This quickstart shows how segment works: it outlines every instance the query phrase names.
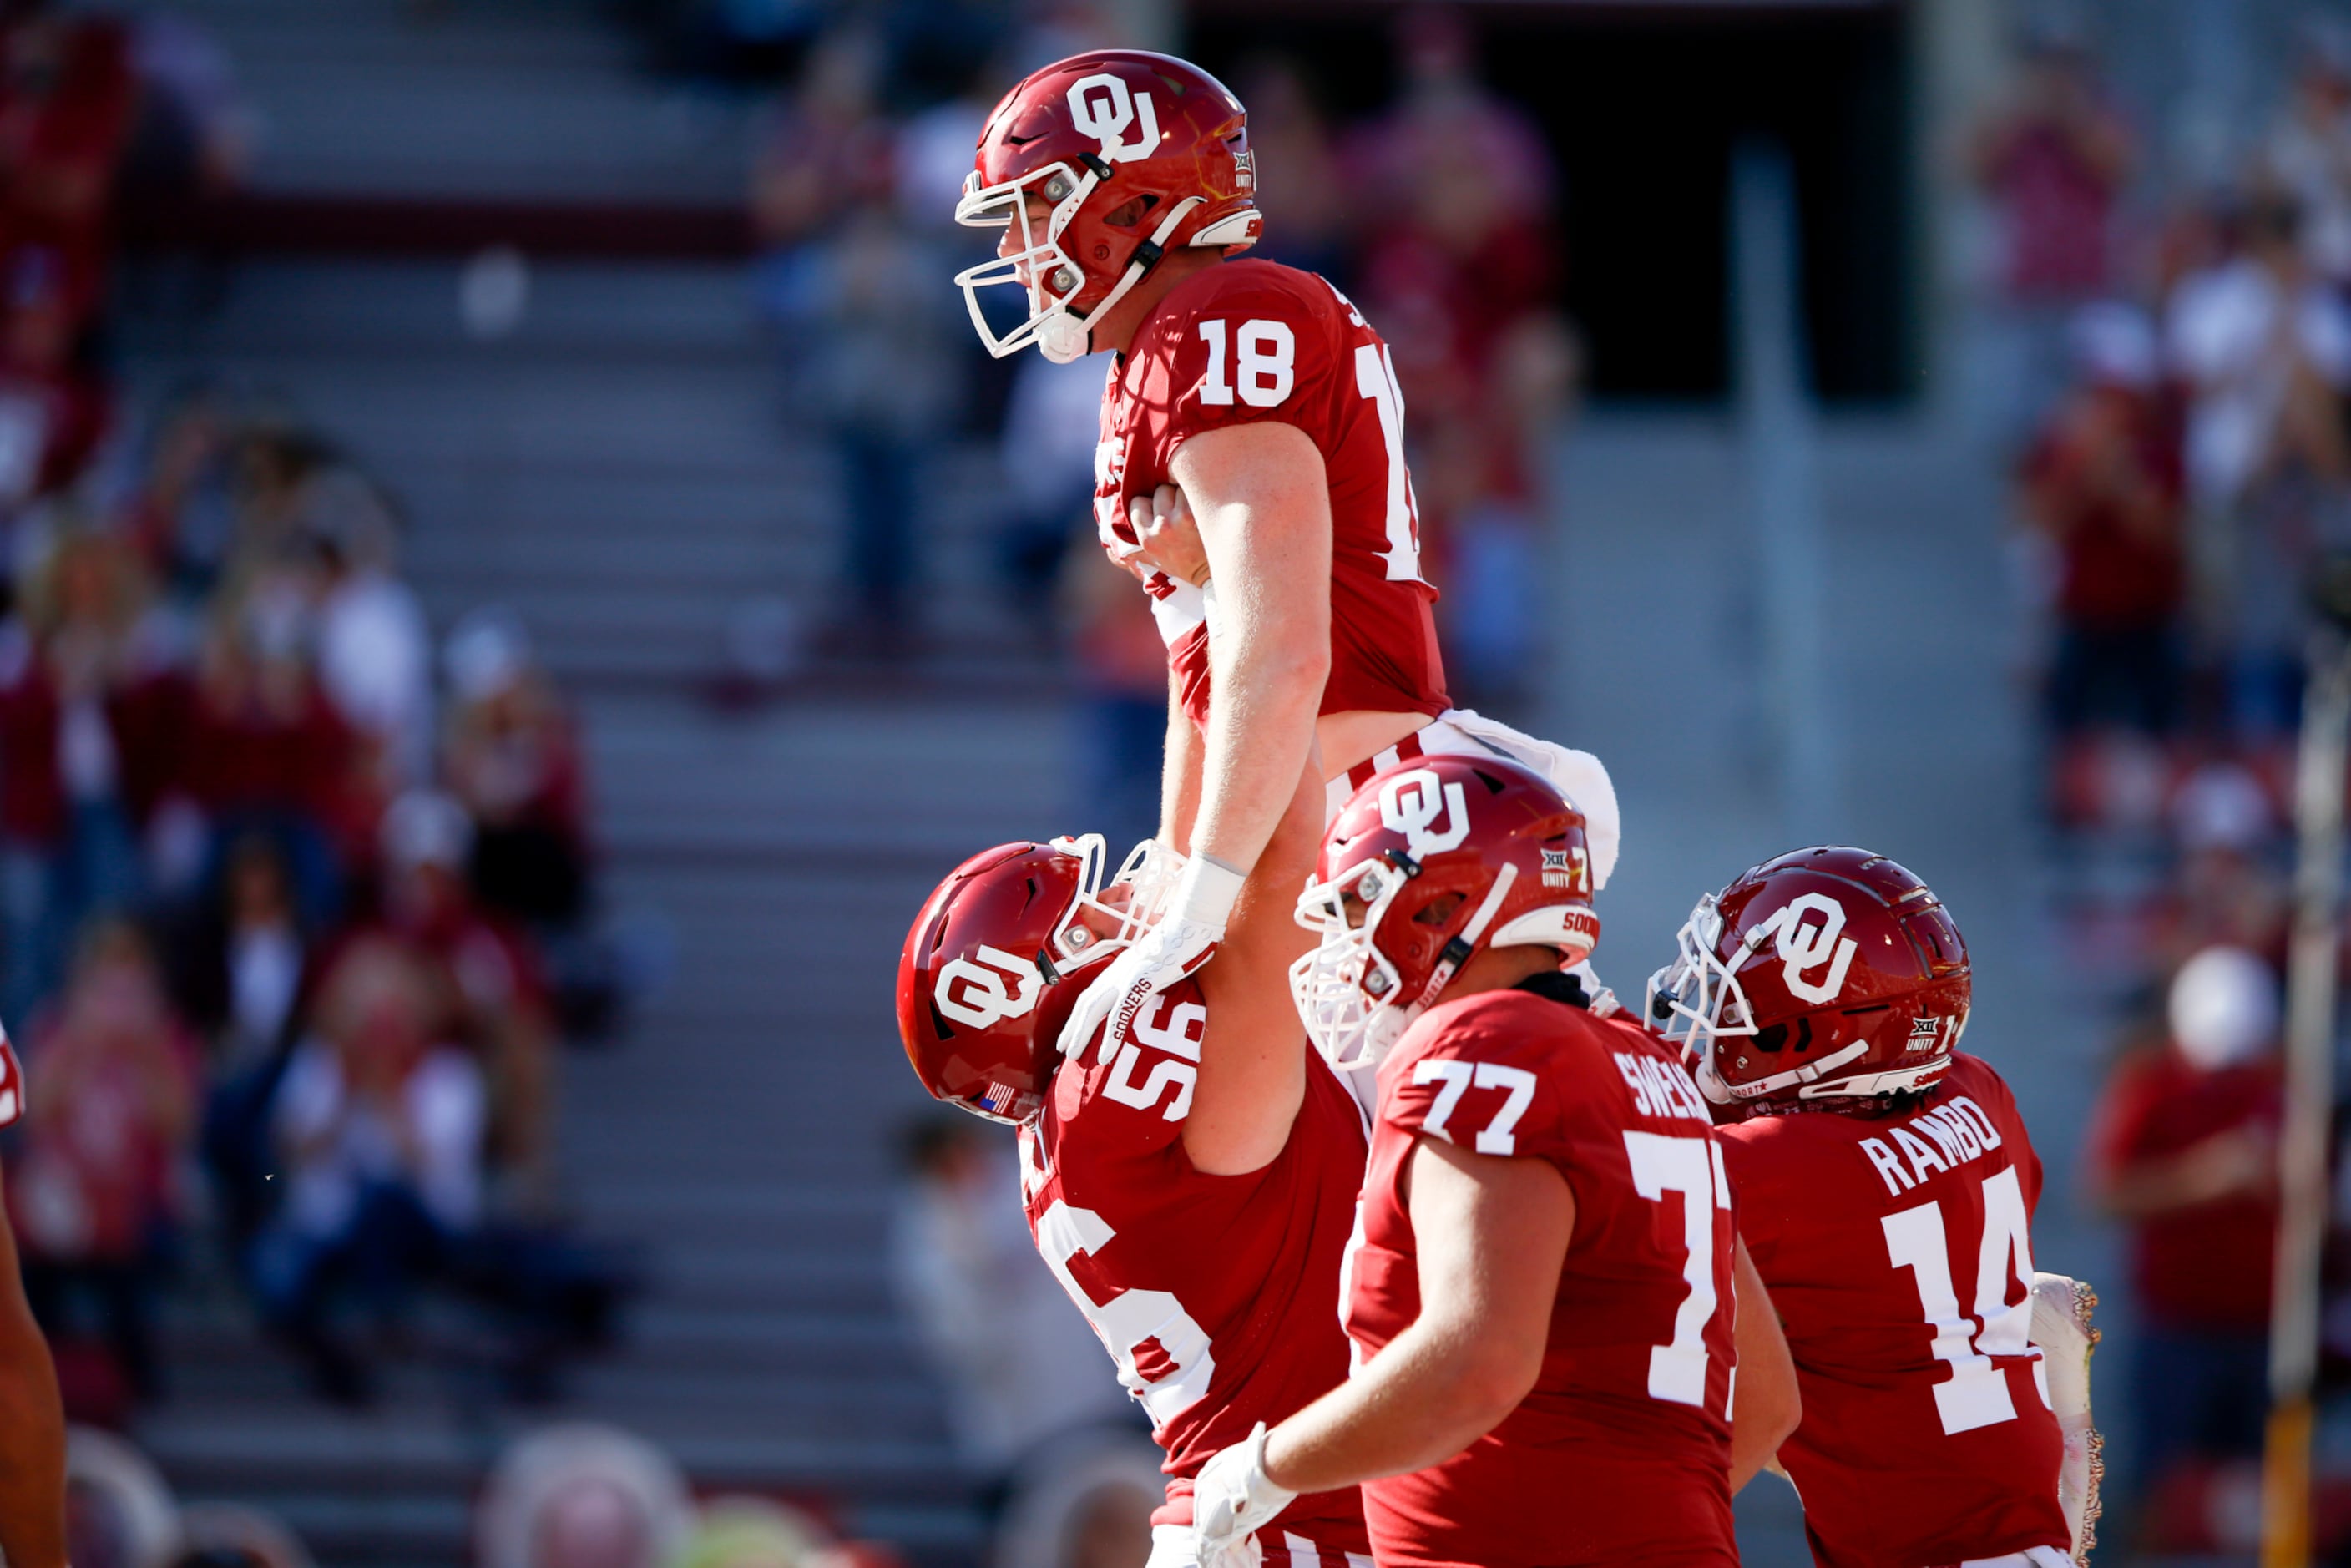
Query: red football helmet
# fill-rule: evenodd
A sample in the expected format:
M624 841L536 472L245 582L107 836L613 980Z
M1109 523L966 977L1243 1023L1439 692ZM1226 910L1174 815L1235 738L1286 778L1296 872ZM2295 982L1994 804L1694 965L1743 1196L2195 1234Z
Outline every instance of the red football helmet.
M1256 243L1261 219L1254 205L1255 174L1244 107L1224 86L1198 68L1169 56L1134 50L1103 50L1071 57L1031 74L1008 92L987 118L956 216L958 224L984 227L1016 225L1020 242L1006 255L956 275L977 330L993 356L1004 357L1034 341L1049 360L1065 363L1089 352L1089 320L1125 294L1171 247L1203 246L1235 252ZM999 337L985 319L977 290L1005 284L1025 288L1029 308L1025 322ZM1026 198L1032 189L1054 204L1040 232L1029 214Z
M1970 996L1970 966L1960 933L1925 883L1896 862L1858 849L1823 846L1785 854L1745 872L1720 893L1703 896L1677 936L1678 957L1649 981L1649 1014L1685 1051L1700 1088L1715 1103L1748 1107L1834 1099L1855 1103L1927 1088L1947 1070L1967 1020Z
M1041 1109L1061 1029L1096 963L1134 940L1147 916L1165 865L1149 843L1137 849L1119 875L1129 894L1119 907L1101 896L1105 853L1100 834L1081 838L1000 845L964 862L933 892L910 928L898 967L897 1009L903 1045L918 1077L934 1097L995 1120L1021 1125Z
M1445 754L1416 758L1377 774L1356 791L1327 829L1315 875L1297 904L1297 920L1321 942L1290 968L1292 992L1310 1035L1336 1066L1373 1066L1412 1019L1435 1002L1461 967L1485 946L1539 946L1559 949L1563 966L1584 958L1596 942L1600 925L1591 907L1592 873L1583 820L1540 774L1499 758Z

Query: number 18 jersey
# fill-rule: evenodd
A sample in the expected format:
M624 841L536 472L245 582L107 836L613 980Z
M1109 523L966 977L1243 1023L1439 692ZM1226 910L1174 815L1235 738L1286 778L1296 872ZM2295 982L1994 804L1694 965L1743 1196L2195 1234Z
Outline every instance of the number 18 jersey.
M1127 352L1115 361L1105 388L1097 452L1095 503L1099 533L1114 557L1134 542L1126 503L1170 481L1170 465L1183 442L1204 432L1257 421L1288 423L1308 435L1321 454L1332 513L1331 665L1320 710L1443 713L1448 706L1431 607L1437 595L1422 575L1414 499L1404 455L1403 405L1386 346L1350 303L1321 277L1263 260L1246 258L1208 267L1176 287L1140 324ZM1156 573L1146 584L1187 713L1204 724L1210 697L1206 608L1201 591Z
M1419 1315L1417 1258L1405 1182L1418 1139L1437 1137L1476 1153L1551 1162L1573 1191L1577 1212L1552 1313L1548 1345L1535 1388L1499 1426L1452 1459L1414 1474L1368 1482L1363 1490L1376 1561L1384 1568L1559 1568L1582 1563L1736 1564L1728 1479L1735 1226L1729 1188L1702 1098L1672 1055L1643 1030L1523 991L1505 989L1439 1006L1415 1022L1379 1068L1378 1112L1350 1273L1348 1326L1359 1360L1368 1363Z
M2038 1351L2028 1343L2032 1270L2029 1228L2043 1174L2008 1087L1982 1060L1959 1053L1926 1104L1878 1119L1820 1111L1756 1117L1720 1131L1750 1253L1780 1312L1797 1368L1804 1415L1780 1455L1802 1498L1815 1561L1825 1568L1914 1568L2071 1545L2056 1488L2063 1448Z

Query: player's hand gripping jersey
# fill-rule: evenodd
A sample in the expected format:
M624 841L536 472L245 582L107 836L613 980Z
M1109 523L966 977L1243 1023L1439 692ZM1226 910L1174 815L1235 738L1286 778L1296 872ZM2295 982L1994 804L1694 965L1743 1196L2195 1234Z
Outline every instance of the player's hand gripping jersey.
M1103 397L1095 493L1098 527L1106 549L1122 559L1136 544L1127 516L1128 498L1170 482L1169 464L1183 441L1206 431L1262 420L1302 430L1321 452L1327 476L1332 524L1332 664L1320 710L1443 713L1448 706L1431 609L1437 591L1422 578L1415 505L1404 455L1403 407L1386 346L1354 308L1322 277L1270 262L1244 258L1207 267L1174 288L1138 328L1129 350L1113 364ZM1186 709L1196 722L1206 722L1209 683L1206 607L1201 591L1155 573L1147 584Z
M1123 1042L1103 1061L1101 1032L1055 1076L1040 1118L1021 1131L1024 1200L1039 1249L1110 1351L1123 1383L1143 1404L1166 1457L1168 1504L1155 1514L1155 1524L1189 1525L1192 1477L1213 1453L1301 1408L1346 1376L1348 1350L1339 1322L1337 1284L1366 1150L1360 1112L1333 1072L1309 1051L1305 1098L1282 1153L1266 1167L1242 1176L1205 1175L1191 1165L1181 1140L1207 1017L1196 984L1186 979L1152 1000ZM1336 1554L1368 1552L1359 1495L1352 1490L1300 1497L1280 1519L1276 1530L1313 1542L1329 1568L1341 1568Z
M1735 1229L1729 1186L1702 1099L1671 1054L1642 1030L1523 991L1506 989L1438 1006L1416 1022L1379 1067L1379 1109L1349 1281L1348 1332L1368 1362L1418 1316L1417 1261L1403 1176L1418 1136L1440 1137L1477 1153L1550 1161L1566 1179L1577 1207L1541 1370L1533 1391L1501 1424L1458 1456L1428 1470L1367 1484L1364 1502L1381 1568L1552 1568L1579 1563L1736 1563L1728 1479Z
M2062 1444L2038 1350L2027 1343L2032 1310L2029 1222L2041 1191L2042 1171L2007 1086L1980 1059L1958 1053L1926 1106L1880 1119L1813 1112L1756 1117L1721 1130L1746 1243L1781 1314L1800 1374L1803 1422L1779 1452L1801 1495L1815 1559L1825 1568L1919 1568L2049 1547L2067 1554L2071 1539L2056 1490Z

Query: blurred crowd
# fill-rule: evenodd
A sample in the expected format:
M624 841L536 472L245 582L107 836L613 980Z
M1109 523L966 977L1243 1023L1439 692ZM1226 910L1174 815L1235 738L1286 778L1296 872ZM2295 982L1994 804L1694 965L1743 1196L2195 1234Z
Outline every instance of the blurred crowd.
M2107 1009L2116 1043L2083 1163L2087 1200L2126 1232L2135 1324L2127 1339L2137 1544L2145 1551L2240 1550L2248 1543L2216 1499L2243 1495L2262 1444L2282 1080L2279 1047L2292 855L2291 789L2314 573L2351 542L2351 20L2314 11L2298 25L2260 125L2224 160L2199 159L2193 176L2164 159L2167 105L2130 103L2105 81L2092 35L2044 22L2021 36L2009 94L1976 125L1964 153L1995 241L1970 328L1971 413L2014 465L2019 549L2044 744L2041 785L2075 994Z
M787 73L756 151L750 199L763 247L758 287L781 341L791 417L822 432L836 455L844 528L835 613L810 634L829 653L885 660L955 641L957 592L992 592L1002 618L1068 656L1086 697L1080 791L1130 826L1154 819L1165 666L1143 601L1096 549L1090 507L1102 360L1056 367L1032 354L987 361L947 280L993 243L951 220L977 129L996 97L1028 71L1107 37L1093 6L1073 0L987 5L935 1L883 7L752 7L768 24L755 37L725 32L732 6L695 6L697 53ZM1541 437L1571 403L1579 376L1578 343L1554 306L1561 267L1554 172L1541 137L1523 110L1481 86L1472 23L1459 11L1402 8L1393 28L1399 93L1377 114L1343 124L1326 111L1312 62L1270 54L1215 65L1248 106L1269 223L1255 254L1322 273L1362 306L1391 341L1405 397L1425 560L1445 594L1438 621L1456 699L1508 712L1523 697L1541 633L1531 566L1552 513ZM944 563L925 536L950 509L977 507L996 540L992 560ZM978 436L1001 453L976 495L948 476L946 444Z
M503 1445L472 1506L467 1560L482 1568L904 1568L903 1559L886 1544L846 1538L818 1505L752 1493L695 1497L674 1460L654 1444L621 1428L577 1421L540 1427ZM74 1563L94 1568L313 1568L302 1542L269 1511L239 1503L181 1503L154 1465L133 1444L103 1430L78 1427L68 1435L68 1546Z
M542 1385L554 1353L598 1319L613 1281L556 1226L551 1086L559 1038L605 998L590 934L594 873L580 735L516 619L493 607L468 613L439 644L399 564L404 524L394 492L287 406L209 384L141 402L116 389L107 354L116 241L126 209L235 181L243 127L221 63L194 32L18 1L0 9L0 1011L26 1061L29 1112L5 1148L9 1218L75 1413L115 1421L169 1385L153 1324L159 1281L211 1273L233 1281L329 1396L365 1398L370 1346L419 1287L445 1284L495 1319L517 1388Z

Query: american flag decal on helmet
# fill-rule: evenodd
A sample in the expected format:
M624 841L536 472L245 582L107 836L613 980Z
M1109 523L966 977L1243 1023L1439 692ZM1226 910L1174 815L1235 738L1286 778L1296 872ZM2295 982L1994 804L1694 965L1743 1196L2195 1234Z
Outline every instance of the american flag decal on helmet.
M984 1092L977 1099L977 1103L983 1110L992 1114L1000 1115L1008 1114L1019 1097L1018 1090L998 1082L990 1082Z
M5 1033L0 1031L0 1128L6 1127L20 1119L25 1109L24 1081L21 1067Z

